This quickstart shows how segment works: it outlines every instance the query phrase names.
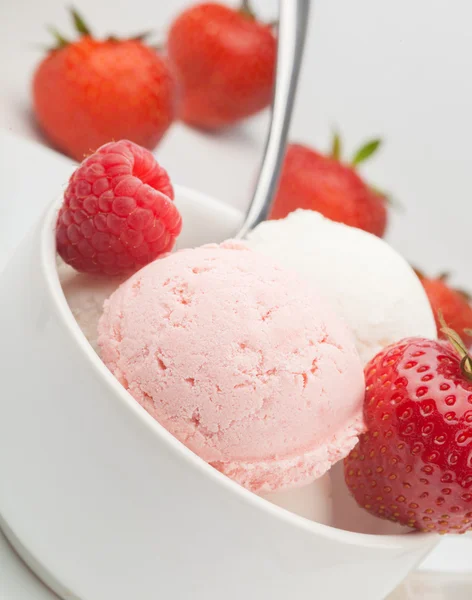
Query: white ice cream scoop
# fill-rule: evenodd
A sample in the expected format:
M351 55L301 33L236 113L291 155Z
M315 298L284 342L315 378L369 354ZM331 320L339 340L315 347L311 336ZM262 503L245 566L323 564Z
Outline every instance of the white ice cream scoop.
M434 318L428 299L418 278L405 259L383 240L362 230L329 220L316 212L307 210L297 210L284 219L263 222L253 231L248 234L248 243L251 247L276 259L283 265L296 271L309 281L327 298L353 331L361 359L365 363L384 347L405 337L420 336L435 338L437 334Z

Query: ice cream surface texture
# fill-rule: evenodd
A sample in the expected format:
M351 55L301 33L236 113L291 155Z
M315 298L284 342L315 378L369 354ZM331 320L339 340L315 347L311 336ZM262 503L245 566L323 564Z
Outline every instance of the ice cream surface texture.
M321 476L356 444L358 433L364 430L362 412L364 381L361 363L350 331L325 302L295 274L280 267L278 263L235 242L181 251L152 263L133 275L115 291L105 305L99 324L99 343L102 359L122 384L147 411L177 438L210 464L250 490L262 494L304 485Z
M271 257L287 268L294 270L328 299L336 312L341 315L353 331L359 353L364 364L386 346L405 337L420 336L435 338L437 334L434 318L429 302L418 278L410 266L394 249L381 239L362 230L326 219L319 213L308 210L297 210L284 219L263 222L247 236L250 247Z

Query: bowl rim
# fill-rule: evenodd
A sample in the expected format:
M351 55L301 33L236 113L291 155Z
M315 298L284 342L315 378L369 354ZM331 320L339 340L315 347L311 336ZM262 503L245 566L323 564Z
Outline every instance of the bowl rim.
M352 532L312 521L273 504L244 488L214 468L179 441L145 410L118 381L100 359L83 334L69 307L61 286L57 269L55 237L54 233L57 213L62 202L62 197L53 201L41 218L39 238L40 252L40 265L52 303L56 308L63 328L76 343L83 355L95 372L105 383L118 400L129 410L130 414L156 435L184 460L213 480L216 484L227 488L230 492L239 496L240 500L272 515L272 516L308 533L340 543L368 548L399 549L412 550L431 547L438 541L438 534L426 532L412 532L397 534L373 534ZM239 223L242 215L240 211L215 199L208 195L180 185L175 185L176 200L182 196L190 199L194 202L210 206L213 211L227 216Z

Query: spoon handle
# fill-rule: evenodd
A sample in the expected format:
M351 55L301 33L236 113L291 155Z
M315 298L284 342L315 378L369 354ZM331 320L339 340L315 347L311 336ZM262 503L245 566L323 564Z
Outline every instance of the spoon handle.
M275 89L272 105L271 121L263 159L255 191L244 222L236 237L240 239L261 222L267 218L274 194L276 190L285 153L286 143L298 81L308 22L310 0L280 0L276 73Z

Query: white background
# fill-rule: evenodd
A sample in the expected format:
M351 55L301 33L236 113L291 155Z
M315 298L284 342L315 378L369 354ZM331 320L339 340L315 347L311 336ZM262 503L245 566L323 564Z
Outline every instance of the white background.
M393 2L374 0L315 0L305 60L291 134L292 139L327 149L333 126L342 130L349 152L368 136L379 135L386 139L383 151L363 170L370 181L391 192L404 207L404 212L394 212L388 237L393 244L418 266L432 273L450 269L461 286L472 289L472 266L467 252L472 221L471 190L472 155L470 151L472 92L472 4L467 0L397 0ZM199 189L244 209L256 174L268 116L263 115L219 136L199 134L176 124L157 151L158 157L177 182ZM0 0L0 127L28 138L42 140L31 117L29 88L33 70L41 56L38 46L50 42L45 23L55 24L66 33L71 33L65 2L58 0ZM161 38L172 18L187 2L180 0L81 0L77 4L96 32L128 34L152 27ZM276 15L276 0L259 0L255 5L268 20ZM456 546L448 539L445 547L457 549L457 559L463 567L470 548L465 539ZM447 553L434 555L429 565L438 569ZM28 164L24 164L24 177L28 179Z
M472 4L467 0L314 0L306 57L291 133L291 138L327 149L333 125L337 125L343 133L350 151L369 135L381 135L385 140L384 151L364 170L370 181L391 192L407 212L394 215L389 237L416 265L434 273L445 269L454 271L461 285L472 284L466 245L472 213L470 176L472 165L470 152L472 92ZM220 136L190 135L180 126L175 127L158 150L159 157L179 183L190 185L241 207L246 205L256 172L266 119L262 116ZM0 5L0 126L29 137L39 136L30 119L30 75L42 54L37 45L50 43L44 24L51 23L71 34L65 0L1 0ZM98 34L114 31L123 35L151 28L162 36L171 20L188 2L181 0L80 0L80 9ZM265 18L274 18L277 6L276 0L255 0L255 5Z

